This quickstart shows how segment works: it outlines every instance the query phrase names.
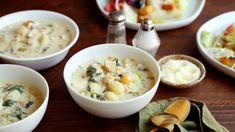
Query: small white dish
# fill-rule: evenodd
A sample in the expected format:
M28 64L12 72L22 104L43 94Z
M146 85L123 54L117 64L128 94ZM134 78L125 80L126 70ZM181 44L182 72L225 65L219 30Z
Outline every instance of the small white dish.
M80 51L71 57L66 64L64 70L63 74L66 85L69 92L75 102L82 108L88 112L94 115L105 118L122 118L133 114L137 112L146 106L151 100L157 91L160 80L161 73L160 72L160 67L157 62L153 57L143 50L131 46L120 44L101 44L95 46L89 47ZM117 101L99 101L83 95L76 91L71 85L71 80L72 74L76 69L80 65L85 63L92 59L101 57L105 57L108 56L117 56L121 58L132 58L136 60L141 63L145 64L151 71L156 79L154 86L150 90L143 94L139 96L129 99Z
M189 0L188 8L184 11L184 14L182 18L174 20L159 24L155 24L155 27L157 31L161 31L173 29L179 28L190 24L191 23L199 16L204 7L206 0ZM107 18L108 13L104 10L104 6L108 3L108 0L96 0L98 7L102 14ZM126 22L126 27L130 29L137 30L140 26L140 24L138 23L134 23Z
M165 80L162 78L161 77L161 82L166 85L170 86L170 87L178 89L182 89L191 88L199 84L204 78L206 74L206 70L203 64L198 60L197 59L187 55L179 54L173 54L175 55L171 55L165 56L158 61L161 68L161 73L162 71L162 67L167 61L172 60L184 60L188 61L192 63L200 69L200 75L198 79L194 81L189 83L177 84L171 82L167 80Z
M211 56L209 56L206 50L206 48L204 48L201 42L201 36L203 31L208 31L216 35L217 35L221 34L226 27L232 23L235 23L235 17L234 19L235 13L235 11L231 11L220 15L216 17L215 17L208 21L200 27L197 33L196 40L197 38L197 45L198 49L201 54L208 62L209 63L222 72L234 78L235 78L235 70L225 65L224 65L217 60Z
M43 97L43 101L40 107L35 111L27 117L23 119L13 123L6 125L0 126L0 132L29 132L33 130L40 122L44 115L47 108L49 97L49 87L47 82L44 77L34 70L31 69L23 66L8 64L1 64L0 67L0 80L18 80L27 83L32 84L41 92Z
M14 23L21 22L28 20L36 20L41 21L39 20L57 21L62 23L66 25L69 29L72 35L72 37L71 41L66 47L59 51L45 56L33 58L19 58L2 54L0 54L0 57L4 62L22 65L29 67L35 70L41 70L52 67L53 66L57 64L64 59L64 58L67 54L69 50L76 42L79 36L79 29L76 23L70 18L62 14L55 12L43 10L28 10L26 11L21 11L9 14L1 17L0 20L0 28L2 28L6 26Z

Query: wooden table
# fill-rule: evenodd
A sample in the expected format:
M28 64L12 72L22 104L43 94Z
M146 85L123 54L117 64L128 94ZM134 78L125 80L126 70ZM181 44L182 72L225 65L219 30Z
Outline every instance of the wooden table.
M87 47L97 44L105 42L106 36L107 21L100 13L94 0L46 0L42 1L32 0L2 0L0 6L0 16L21 10L40 9L50 10L62 13L72 18L78 25L81 33L79 39L75 45L70 51L66 58L59 64L49 69L40 72L48 81L50 88L50 97L47 111L42 121L34 131L102 131L117 132L121 131L125 132L134 131L137 126L138 118L138 114L135 114L126 118L118 119L105 119L94 116L84 111L73 101L66 88L63 78L63 69L65 64L70 57L77 52ZM182 90L178 90L172 89L162 84L160 84L159 88L154 98L154 100L164 99L177 96L188 97L203 101L205 102L216 119L219 122L231 131L235 131L235 80L232 78L222 73L207 63L203 57L199 53L196 47L196 43L195 38L197 30L204 22L213 17L222 13L233 10L235 6L235 0L207 0L204 10L197 20L188 26L176 30L159 32L159 35L162 43L157 55L156 60L166 55L178 53L192 56L202 61L206 68L207 72L206 76L202 83L192 89ZM127 30L127 34L129 45L136 32L137 31Z

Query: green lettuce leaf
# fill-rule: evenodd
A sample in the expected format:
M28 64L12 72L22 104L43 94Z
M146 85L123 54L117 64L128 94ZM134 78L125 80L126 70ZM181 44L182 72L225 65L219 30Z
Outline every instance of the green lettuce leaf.
M216 37L215 39L215 35L214 37L212 33L207 31L203 31L201 37L201 42L205 48L208 48L213 46L213 42L214 44Z

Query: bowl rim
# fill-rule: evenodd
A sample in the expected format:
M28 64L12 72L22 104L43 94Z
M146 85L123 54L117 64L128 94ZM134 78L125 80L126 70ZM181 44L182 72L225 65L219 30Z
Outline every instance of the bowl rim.
M47 14L51 14L62 18L70 23L71 23L72 26L71 26L74 30L75 31L74 36L70 42L69 42L67 46L60 50L56 52L49 54L45 56L34 57L30 58L18 58L16 57L3 54L0 54L0 58L2 58L10 60L26 62L31 61L38 61L50 58L58 55L68 50L75 44L79 37L80 33L79 27L78 26L74 20L73 20L69 17L65 15L58 12L56 12L48 10L22 10L24 11L19 11L8 14L1 17L0 17L1 18L10 17L14 15L19 15L27 13L38 12L43 12ZM0 18L0 23L1 23L2 20ZM36 16L35 18L37 18Z
M199 83L203 80L206 74L206 70L205 67L202 62L201 62L197 59L188 55L180 54L171 54L173 55L169 55L165 56L158 60L160 67L160 69L162 65L168 61L172 59L181 60L186 60L192 63L197 66L200 70L201 71L200 76L197 80L189 83L177 84L171 82L163 79L161 77L161 82L166 85L170 86L174 88L179 88L183 89L184 88L188 88L198 84Z
M106 104L119 104L132 102L140 99L148 94L149 94L155 90L156 90L154 94L155 95L158 88L158 86L160 82L161 73L159 64L158 63L155 58L145 51L143 50L129 45L123 44L106 43L104 44L99 44L88 47L78 52L71 57L67 62L64 68L63 74L64 80L66 84L67 88L69 92L71 91L77 95L75 96L78 96L82 98L95 103ZM69 78L65 78L65 74L68 68L68 65L70 61L74 59L77 55L78 54L83 51L83 52L90 49L90 48L103 47L105 46L119 46L124 48L124 49L128 48L132 50L138 50L136 51L141 52L147 56L147 57L153 61L158 71L156 72L158 72L156 77L157 77L155 84L153 85L151 89L150 89L146 92L140 95L129 99L114 101L104 101L96 100L86 96L82 95L76 91L72 87L69 83Z
M13 64L0 64L0 68L3 67L10 67L15 68L19 70L26 70L30 72L35 76L37 76L42 80L46 87L45 88L46 92L45 96L42 97L44 97L43 101L39 107L32 113L26 117L18 121L5 125L0 126L0 130L3 129L15 126L16 125L21 125L19 124L31 117L39 112L39 109L42 109L43 106L48 104L49 96L49 86L46 80L41 74L34 70L30 68L24 66Z

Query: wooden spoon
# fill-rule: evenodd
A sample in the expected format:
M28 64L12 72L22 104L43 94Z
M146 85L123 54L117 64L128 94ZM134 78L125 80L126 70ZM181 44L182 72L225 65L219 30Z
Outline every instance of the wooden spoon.
M179 121L177 117L177 116L166 113L156 113L151 116L151 121L157 126L161 128L165 128L169 130L170 131L172 131L174 128L174 124L178 124L179 122Z
M174 102L167 107L164 111L166 113L171 114L177 116L181 124L185 119L186 119L190 111L191 105L190 101L188 99L184 98L180 99L179 99Z

